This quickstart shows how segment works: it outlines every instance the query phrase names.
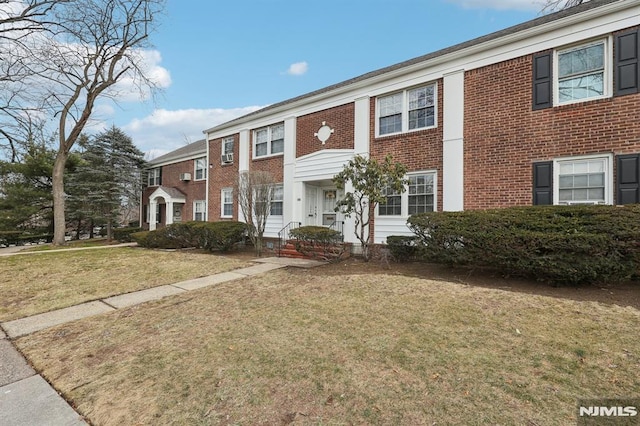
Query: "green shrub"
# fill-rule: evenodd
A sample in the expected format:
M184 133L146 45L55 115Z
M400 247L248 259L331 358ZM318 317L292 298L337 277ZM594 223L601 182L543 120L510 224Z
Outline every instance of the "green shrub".
M130 234L131 238L141 246L146 248L175 249L195 247L211 251L229 251L238 243L243 241L246 231L246 226L243 222L231 221L222 221L220 222L187 222L174 224L152 231L137 232Z
M301 226L290 231L290 236L296 239L306 241L313 241L321 244L332 243L341 240L341 233L338 231L330 228L319 226Z
M137 243L139 246L148 248L148 245L147 238L150 233L150 232L154 232L156 231L138 231L140 232L135 232L129 235L132 241Z
M123 228L115 228L113 231L114 239L120 242L131 242L132 240L131 234L136 233L142 231L142 229L138 227L127 227Z
M637 272L640 259L640 205L622 207L614 206L534 206L482 211L427 213L411 216L408 222L410 227L418 237L420 252L425 260L452 265L465 265L495 268L508 275L530 277L558 284L574 284L623 280L634 276Z
M203 249L210 251L220 251L225 252L230 250L237 244L243 241L246 234L247 228L246 223L235 221L221 221L217 222L198 222L194 229L198 236L198 246Z
M0 244L9 245L14 245L18 244L20 237L22 233L21 231L0 231Z
M418 253L417 238L416 236L389 236L386 240L389 250L394 260L401 262L415 259Z

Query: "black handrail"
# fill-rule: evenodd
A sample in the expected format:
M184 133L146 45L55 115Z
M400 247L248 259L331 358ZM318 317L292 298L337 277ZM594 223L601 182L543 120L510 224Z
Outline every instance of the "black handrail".
M298 228L302 225L301 222L292 221L290 222L278 232L278 241L277 256L280 257L281 255L282 246L286 244L286 241L289 237L291 230Z

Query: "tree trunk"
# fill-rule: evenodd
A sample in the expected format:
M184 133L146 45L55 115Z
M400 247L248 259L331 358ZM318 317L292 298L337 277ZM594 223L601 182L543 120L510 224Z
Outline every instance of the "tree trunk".
M62 245L66 244L65 237L66 226L65 213L64 172L68 154L64 150L60 150L57 155L54 164L52 178L53 206L54 220L54 232L53 245Z

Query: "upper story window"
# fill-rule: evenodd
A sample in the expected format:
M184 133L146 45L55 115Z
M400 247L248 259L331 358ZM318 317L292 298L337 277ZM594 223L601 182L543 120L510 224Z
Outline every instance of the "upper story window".
M262 157L277 154L284 152L284 123L274 125L265 127L254 131L254 158Z
M194 164L195 162L195 180L201 180L206 179L206 157L203 157L195 159Z
M401 92L386 96L378 97L377 104L377 132L378 136L404 132L434 127L436 122L436 84L434 83L429 85L421 87L409 89Z
M558 103L561 104L608 96L607 77L607 52L605 39L557 52L557 74L556 89Z
M154 168L149 170L148 173L148 186L160 186L161 184L161 169L159 166L158 168Z
M221 162L224 164L228 164L233 163L234 139L233 135L232 137L227 137L222 139L222 143Z

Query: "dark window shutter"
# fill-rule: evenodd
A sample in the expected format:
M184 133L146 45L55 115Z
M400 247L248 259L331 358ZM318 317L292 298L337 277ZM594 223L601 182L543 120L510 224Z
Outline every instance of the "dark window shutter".
M630 155L621 155L617 157L617 204L631 204L640 203L640 154L632 154Z
M533 110L538 110L548 108L552 106L552 51L533 55L533 85L532 106Z
M640 77L639 57L640 53L639 33L636 29L635 31L627 32L616 36L615 63L615 95L617 96L638 93Z
M533 205L549 205L553 204L553 161L547 161L545 162L533 163Z
M159 179L158 186L161 186L162 184L162 174L163 168L161 167L159 167Z

